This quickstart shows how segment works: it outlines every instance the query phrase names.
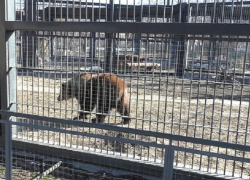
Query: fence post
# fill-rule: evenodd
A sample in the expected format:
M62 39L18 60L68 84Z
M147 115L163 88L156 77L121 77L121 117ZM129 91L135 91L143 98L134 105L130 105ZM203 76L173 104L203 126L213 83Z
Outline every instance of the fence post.
M5 78L7 83L7 96L8 94L7 101L7 109L11 111L16 112L17 111L17 107L16 103L17 99L17 80L16 51L16 36L14 32L15 31L6 31L6 40L7 44L6 48L7 58L5 58L6 62L6 69L7 73ZM7 6L6 4L7 10L6 8L7 21L14 21L16 20L15 11L15 0L8 0ZM16 125L12 126L12 132L16 134L18 132ZM12 117L11 120L15 122L16 122L18 118L16 117ZM9 120L9 117L5 118Z
M172 180L173 176L173 166L174 154L174 150L172 146L170 145L169 147L168 145L165 149L164 163L163 174L163 180Z
M5 178L8 180L12 179L12 133L11 118L8 120L6 120L5 127L5 168L6 166Z
M184 70L186 66L186 62L187 60L185 54L186 47L187 35L174 35L173 40L173 46L172 53L174 53L172 58L172 62L175 63L176 63L176 74L178 77L182 77L184 73ZM186 23L187 21L188 7L186 3L181 3L180 2L179 7L180 5L179 14L181 13L181 19L177 14L175 17L175 21L177 22Z
M113 57L113 53L114 39L115 33L105 33L105 38L107 39L106 44L106 50L105 48L106 53L105 58L106 58L104 62L104 71L110 73L111 73L113 68L112 69ZM112 0L110 0L110 3L108 7L107 20L109 22L114 22L114 1Z
M36 67L37 63L36 53L37 45L37 41L36 32L34 31L22 31L21 35L23 36L22 39L23 48L22 67ZM25 0L25 7L24 5L25 13L25 20L28 21L36 21L37 17L36 16L36 1L30 0Z
M0 48L1 46L0 51L0 81L1 85L0 90L0 109L2 109L7 106L5 105L8 103L4 103L7 101L6 93L7 93L6 85L4 82L5 75L6 71L6 69L4 65L7 65L5 64L6 58L6 50L5 33L5 0L1 1L0 2ZM5 130L4 125L2 124L0 124L0 136L4 138ZM5 116L1 115L1 119L5 119L3 117ZM4 93L5 93L5 97L1 95Z

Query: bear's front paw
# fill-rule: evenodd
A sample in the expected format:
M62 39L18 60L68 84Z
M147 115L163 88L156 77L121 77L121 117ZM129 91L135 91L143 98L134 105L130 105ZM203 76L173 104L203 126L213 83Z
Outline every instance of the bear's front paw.
M128 118L124 118L122 122L122 124L126 125L130 124L131 120L131 119Z
M103 124L105 122L101 119L93 118L91 120L92 123L99 123Z
M73 118L73 120L77 120L84 119L84 117L82 116L77 116Z
M91 121L93 123L97 123L97 122L96 118L92 118Z
M79 120L80 119L78 115L77 117L74 117L73 120Z

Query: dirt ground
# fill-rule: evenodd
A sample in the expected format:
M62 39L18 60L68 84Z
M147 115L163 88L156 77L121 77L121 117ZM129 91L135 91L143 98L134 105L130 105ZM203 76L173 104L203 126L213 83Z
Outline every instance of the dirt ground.
M150 77L130 78L126 77L125 80L128 84L131 102L130 108L133 121L128 127L133 128L140 129L206 139L233 143L250 145L248 123L250 90L248 85L239 86L225 85L226 86L215 85L214 82L184 80L172 77ZM17 97L18 105L18 112L61 118L70 120L76 116L79 109L78 103L75 99L60 103L56 99L60 91L60 83L65 79L46 79L34 77L22 77L18 76L18 93ZM91 138L84 136L79 136L53 132L49 131L33 130L28 131L24 130L18 133L18 137L23 138L28 138L34 141L42 141L60 145L67 144L70 146L81 146L109 151L115 151L147 158L158 159L162 160L164 152L162 149L137 145L114 142ZM211 168L238 174L249 175L250 169L249 164L227 160L181 152L175 152L175 165L192 165L201 166L206 169ZM113 136L141 140L147 142L156 142L160 144L167 144L170 142L166 139L109 131L105 130L74 127L69 128L69 130L78 131L94 134ZM250 153L196 144L173 141L173 145L199 150L207 151L241 157L250 158ZM110 116L106 117L105 123L115 125L121 122L121 116L113 109ZM95 117L95 109L92 115L85 122L91 122L91 118ZM50 126L58 126L55 124L50 124Z

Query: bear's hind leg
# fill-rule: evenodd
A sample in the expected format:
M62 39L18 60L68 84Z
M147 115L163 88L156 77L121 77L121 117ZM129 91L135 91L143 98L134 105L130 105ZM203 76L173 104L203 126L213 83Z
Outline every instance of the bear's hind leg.
M90 104L86 103L84 107L84 105L83 102L80 102L80 110L81 110L78 115L78 116L73 119L75 120L82 119L84 119L82 120L87 119L87 115L88 115L91 113L95 106L95 103L92 103L92 105L90 108ZM89 112L83 112L84 110L87 111Z
M109 113L109 105L107 104L101 105L103 104L99 103L99 107L97 108L97 112L99 112L99 114L96 114L96 120L91 122L104 123L105 119L105 118ZM101 113L103 114L100 114Z
M120 104L119 113L123 116L129 116L127 117L122 117L123 121L121 122L124 124L129 124L131 122L131 118L129 118L130 114L129 108L129 104Z

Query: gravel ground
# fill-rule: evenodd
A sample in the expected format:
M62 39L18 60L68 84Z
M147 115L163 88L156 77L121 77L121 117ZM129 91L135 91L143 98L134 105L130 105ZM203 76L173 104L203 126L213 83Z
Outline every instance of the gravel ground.
M234 87L227 85L223 87L216 85L212 82L183 80L171 77L154 78L146 77L138 78L124 78L128 84L131 98L131 116L133 120L129 127L133 128L200 138L233 143L250 145L248 135L249 129L248 125L249 95L250 90L248 85L242 87ZM45 116L61 118L70 120L77 115L78 105L75 99L60 103L56 99L59 93L60 83L63 80L53 79L46 79L33 77L18 77L18 112L28 113ZM47 131L36 130L38 131L24 131L17 134L23 138L27 136L34 141L39 141L48 142L55 144L66 144L100 149L110 151L116 151L156 159L162 159L163 150L150 147L107 141L91 138L84 136L78 136ZM193 155L189 153L179 152L175 154L175 162L181 164L190 165L194 165L221 170L241 174L242 164L243 163L197 155ZM122 137L150 142L156 142L160 144L169 144L168 140L159 138L116 132L97 129L93 129L76 127L71 127L70 130L103 135ZM207 146L203 146L196 144L174 141L173 144L181 147L185 147L193 149L207 151L241 157L246 157L250 158L250 153L240 151L228 150L221 148ZM115 125L121 122L121 117L112 109L111 116L107 117L105 123ZM249 164L244 164L243 174L247 175L250 170ZM92 115L85 121L87 122L94 117L95 109Z

